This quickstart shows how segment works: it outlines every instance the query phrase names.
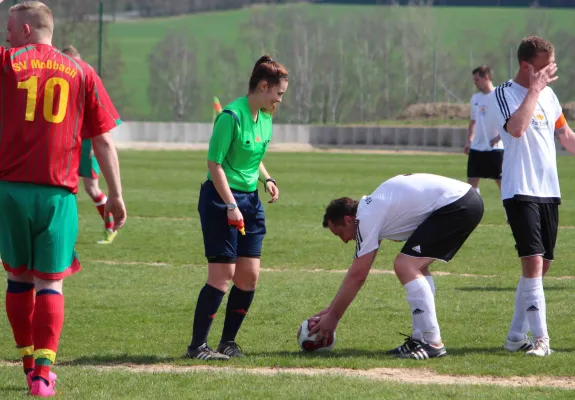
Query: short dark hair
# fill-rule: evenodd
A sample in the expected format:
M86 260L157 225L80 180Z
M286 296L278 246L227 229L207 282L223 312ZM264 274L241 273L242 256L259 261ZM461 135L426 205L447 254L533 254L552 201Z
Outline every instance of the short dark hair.
M552 54L555 50L553 45L549 41L537 36L530 36L524 38L521 42L517 52L518 62L526 61L524 62L530 62L540 53L545 53Z
M487 76L491 81L493 78L493 72L491 68L487 65L482 65L472 70L472 75L478 74L481 78L485 78Z
M348 197L345 197L337 199L331 201L326 209L323 219L323 227L326 228L329 226L328 223L330 221L336 225L341 225L345 216L350 216L354 217L356 216L358 204L359 202Z
M68 45L62 49L62 53L63 53L72 57L79 58L80 56L80 54L78 50L72 45Z

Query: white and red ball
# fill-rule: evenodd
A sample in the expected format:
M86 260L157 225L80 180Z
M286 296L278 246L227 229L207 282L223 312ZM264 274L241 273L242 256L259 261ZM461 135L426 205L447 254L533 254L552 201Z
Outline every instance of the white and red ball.
M322 346L322 342L316 343L316 341L318 334L309 335L309 331L319 322L319 318L309 318L303 322L300 326L298 330L297 337L299 346L303 351L310 352L326 352L331 350L335 346L336 340L336 336L335 331L332 338L328 343L327 346Z

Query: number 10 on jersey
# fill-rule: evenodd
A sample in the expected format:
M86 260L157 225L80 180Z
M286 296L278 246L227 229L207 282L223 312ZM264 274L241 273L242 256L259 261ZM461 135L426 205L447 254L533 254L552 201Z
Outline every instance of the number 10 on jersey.
M66 114L67 105L69 96L69 84L67 80L57 77L51 77L46 82L44 90L43 114L46 121L57 124L62 122ZM27 96L25 116L25 120L30 122L34 121L37 104L38 90L38 76L31 76L27 81L18 82L18 89L26 90ZM60 93L58 101L57 113L54 114L55 89L57 85L60 89Z

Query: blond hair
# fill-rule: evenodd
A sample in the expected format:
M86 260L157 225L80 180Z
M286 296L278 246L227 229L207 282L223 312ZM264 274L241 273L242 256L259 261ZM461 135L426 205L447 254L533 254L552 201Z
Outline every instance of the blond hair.
M74 58L81 58L81 56L78 50L72 45L68 45L62 49L62 53L63 53L70 56Z
M11 7L9 11L12 14L17 13L21 22L28 24L35 30L42 31L51 35L53 34L54 24L52 12L48 6L39 1L25 1L25 2L17 4Z

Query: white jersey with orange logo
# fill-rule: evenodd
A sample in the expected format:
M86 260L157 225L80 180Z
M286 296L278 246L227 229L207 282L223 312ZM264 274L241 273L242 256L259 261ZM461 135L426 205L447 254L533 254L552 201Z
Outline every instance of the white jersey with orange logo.
M565 125L566 121L563 116L561 106L554 92L550 87L546 87L539 95L538 102L531 122L525 133L519 138L512 137L504 128L501 132L501 137L505 147L505 154L503 163L501 196L502 200L514 198L520 200L542 203L560 203L560 190L557 170L555 136L555 130ZM505 127L507 122L522 103L527 93L528 89L511 80L496 88L489 96L489 102L488 123L496 127Z

